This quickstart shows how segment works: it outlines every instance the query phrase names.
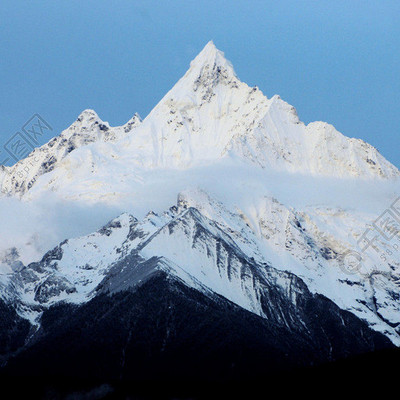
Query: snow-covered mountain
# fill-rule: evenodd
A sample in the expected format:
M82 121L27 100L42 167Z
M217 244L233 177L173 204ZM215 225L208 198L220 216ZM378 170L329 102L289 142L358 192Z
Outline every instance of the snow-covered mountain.
M25 192L35 185L56 191L67 183L76 196L81 192L80 181L91 179L93 172L104 181L109 182L108 170L112 170L114 181L119 184L127 170L134 168L185 168L207 164L226 158L239 159L259 166L265 169L335 177L392 178L400 176L399 170L383 158L376 149L361 140L348 138L344 136L327 123L316 122L306 125L299 120L295 109L276 95L269 99L256 87L250 87L238 79L230 63L210 41L191 64L190 69L166 95L141 124L136 116L122 127L111 128L100 120L95 112L86 110L70 128L41 148L36 150L25 160L6 170L1 179L3 193ZM110 189L105 187L103 191L97 187L93 191L98 195ZM36 181L39 176L51 172L45 180ZM116 171L114 167L118 160L123 161ZM135 128L135 134L126 134ZM23 174L27 165L29 174ZM119 145L103 144L108 141Z
M142 122L136 114L125 126L112 128L91 110L84 111L72 126L12 167L1 167L0 176L3 208L12 214L16 203L25 207L42 207L40 229L35 222L23 221L27 237L16 238L12 247L5 239L0 246L0 299L7 309L6 315L17 324L20 318L30 321L30 333L23 337L27 347L47 334L43 323L53 311L66 304L80 311L101 297L136 292L163 275L168 281L192 291L188 301L197 304L194 293L220 305L218 298L251 315L263 324L295 334L309 352L308 341L320 344L324 362L352 353L352 347L364 351L374 350L379 341L400 346L400 273L399 230L392 231L389 239L375 234L374 246L362 252L359 242L367 228L376 234L375 219L400 196L400 172L371 146L361 140L345 137L329 124L317 122L306 125L300 121L294 108L277 96L268 99L257 87L251 88L239 80L223 54L210 42L191 64L187 72ZM93 213L93 207L115 210L115 218L92 234L83 220L75 237L66 237L62 229L53 234L63 217L56 212L60 202L76 205L80 211ZM310 298L316 308L326 307L326 321L320 326L310 317ZM362 255L361 268L353 270L345 267L343 257L350 252ZM344 349L327 333L328 343L321 339L328 325L334 332L343 334ZM30 250L38 243L48 250L44 255ZM353 336L355 327L360 330L359 349ZM390 216L400 221L394 204ZM47 207L54 207L55 212L47 213ZM281 343L277 347L288 351Z
M103 142L114 142L132 132L141 122L140 118L137 113L126 124L121 127L111 127L107 122L103 122L93 110L84 110L70 127L44 145L34 150L27 158L20 161L11 167L0 166L0 180L3 195L23 194L31 188L39 177L52 171L59 166L63 159L68 156L71 152L79 148L98 141Z
M212 292L222 296L245 309L263 317L267 317L263 310L262 297L263 280L272 281L286 293L290 293L293 276L300 277L312 292L321 294L329 298L342 308L351 312L368 323L370 327L386 335L396 344L400 344L400 304L398 300L400 273L398 261L392 259L381 263L381 271L366 271L366 275L349 275L342 267L338 254L342 254L349 246L348 242L320 230L317 219L325 216L325 212L306 215L288 209L273 198L263 198L257 213L257 232L252 227L253 223L239 211L231 212L203 191L180 193L177 203L160 215L151 212L141 221L128 214L123 214L96 232L87 236L66 240L43 256L42 261L32 263L25 267L21 265L3 281L2 295L5 301L14 301L21 316L28 318L35 324L39 324L42 311L62 300L77 304L87 302L97 294L100 287L108 289L112 292L136 286L139 280L144 280L151 271L146 263L153 259L161 260L156 268L166 270L190 286L206 293ZM331 225L340 224L351 218L342 211L340 218L332 218ZM122 269L118 267L124 260L135 255L134 262Z

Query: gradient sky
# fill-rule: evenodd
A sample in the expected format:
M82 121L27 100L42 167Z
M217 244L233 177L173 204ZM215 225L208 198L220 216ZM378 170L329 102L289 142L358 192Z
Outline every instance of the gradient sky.
M278 94L297 109L300 119L306 123L317 120L327 121L347 136L360 138L374 145L389 160L400 168L400 1L368 0L217 1L150 1L84 1L36 1L0 0L0 148L34 113L38 113L53 126L53 137L72 124L82 110L90 107L113 126L124 124L136 111L144 118L163 96L186 71L191 61L211 38L233 64L240 79L252 86L257 85L268 97ZM49 135L41 143L48 141Z

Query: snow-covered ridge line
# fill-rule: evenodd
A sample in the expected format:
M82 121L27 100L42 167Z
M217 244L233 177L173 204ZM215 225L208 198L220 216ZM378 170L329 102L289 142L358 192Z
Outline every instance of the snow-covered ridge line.
M80 304L89 301L100 288L126 288L136 285L151 272L150 268L155 265L177 277L191 287L215 293L260 316L264 316L262 301L263 282L268 281L289 290L286 281L289 273L301 279L312 293L322 294L337 304L340 308L351 312L368 323L371 328L384 334L400 346L400 307L396 299L400 274L399 264L394 260L388 260L386 265L382 265L382 275L364 279L356 275L350 276L343 271L336 255L349 245L345 235L326 233L320 220L325 210L308 214L291 211L273 198L265 198L254 215L230 211L222 204L203 191L196 190L179 194L177 204L159 216L151 211L141 222L129 214L123 214L93 234L65 241L44 256L41 261L17 270L2 283L0 293L2 298L17 304L21 315L34 321L40 314L40 310L62 301ZM331 225L339 227L349 216L345 213L337 213ZM149 260L162 260L162 264L154 263Z
M102 121L94 110L87 109L82 112L74 123L68 128L42 146L33 150L26 158L21 160L11 167L0 166L0 180L1 194L6 195L22 195L30 189L41 176L52 171L57 168L64 159L72 152L91 143L100 142L109 142L113 143L126 135L131 133L141 122L139 115L135 114L125 125L118 127L111 127L108 122Z
M276 95L269 99L256 87L252 88L239 80L231 64L211 41L191 63L188 71L152 110L141 124L137 115L122 127L112 128L100 119L94 111L86 109L71 127L13 167L0 170L0 191L23 195L34 185L38 191L62 191L67 180L71 191L79 192L79 181L88 180L95 172L97 181L108 180L107 174L102 171L114 170L113 178L117 183L133 169L145 169L172 168L187 169L195 166L211 164L225 158L256 165L264 169L317 176L326 176L342 178L389 179L400 177L400 171L389 162L372 146L359 139L348 138L337 131L333 126L323 122L314 122L306 125L299 120L295 108ZM101 197L107 194L98 187L92 189L94 196ZM74 159L84 163L76 171ZM42 175L50 175L43 180Z

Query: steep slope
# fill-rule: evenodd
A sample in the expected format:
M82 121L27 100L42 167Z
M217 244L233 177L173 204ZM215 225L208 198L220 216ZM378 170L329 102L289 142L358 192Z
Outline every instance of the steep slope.
M226 230L188 205L188 200L181 196L178 204L161 216L151 213L141 222L126 214L111 222L97 232L86 237L66 241L44 256L41 261L15 272L3 297L22 316L30 318L35 327L28 332L15 315L9 330L24 329L19 335L26 343L3 350L8 358L7 373L31 376L35 364L34 375L63 377L71 373L71 363L78 363L85 369L73 368L75 376L96 378L145 377L153 370L165 375L164 365L176 377L185 370L189 377L197 376L199 364L190 360L202 358L201 369L209 362L220 359L214 366L216 374L241 374L248 368L254 373L261 364L260 355L266 356L261 372L312 365L374 350L391 347L390 341L381 334L371 330L368 325L353 314L343 310L322 295L311 293L303 281L291 273L280 271L245 254L232 238L235 234L232 229ZM225 368L232 363L238 366L233 371ZM198 325L205 331L199 336ZM238 218L227 214L226 220ZM204 377L211 378L207 368ZM245 348L245 361L240 357ZM249 361L258 361L250 368ZM57 355L44 358L42 354ZM217 337L225 338L220 344ZM243 347L249 340L252 345ZM99 344L103 351L97 351Z
M389 341L381 335L370 330L366 325L351 314L340 310L332 303L321 296L312 296L304 287L294 284L298 299L295 312L291 299L274 286L268 287L270 307L286 315L288 319L282 320L273 316L268 319L259 317L236 306L225 299L214 294L201 292L188 287L179 280L165 272L159 272L135 287L110 295L102 294L83 305L59 304L44 312L40 330L27 348L9 360L4 372L10 376L43 378L47 381L57 378L69 381L77 379L94 379L108 382L117 380L150 381L168 381L172 379L182 382L186 380L256 379L272 380L271 374L302 366L309 366L359 353L391 347Z
M164 166L182 168L211 161L228 155L235 156L258 165L264 168L320 175L344 177L357 176L367 178L378 177L391 178L399 175L399 171L389 163L371 146L361 140L349 139L338 132L330 125L319 122L306 125L300 122L295 109L276 96L268 100L257 87L251 88L238 79L231 64L211 41L191 64L190 68L184 76L165 96L145 120L142 126L133 137L127 139L137 152L135 162L141 166L157 167Z
M222 231L229 236L242 253L262 265L266 264L283 271L289 271L302 278L312 292L322 294L332 300L342 308L350 311L359 317L368 321L371 327L389 336L394 342L399 344L400 324L400 304L398 300L398 294L400 290L400 264L398 256L398 242L379 242L382 249L378 254L375 250L365 251L361 270L350 272L343 264L342 256L347 250L357 248L357 242L369 220L362 214L349 213L342 209L334 209L322 207L311 207L305 211L296 211L283 205L276 198L266 197L257 199L257 203L244 211L238 208L234 211L230 211L221 203L202 190L192 190L181 194L178 203L182 207L193 207L197 209ZM178 254L190 253L182 247ZM349 226L353 231L353 235L349 235ZM382 258L381 251L385 252L386 257Z
M366 321L371 328L384 334L396 344L400 344L400 306L398 299L400 268L390 260L381 264L380 271L373 270L365 275L348 274L337 257L349 244L344 237L322 236L318 226L313 224L309 216L291 211L274 199L265 198L257 211L256 217L238 212L230 212L223 205L202 191L194 191L179 195L178 203L160 216L151 212L141 221L125 213L91 235L65 241L44 256L42 260L14 270L3 283L0 294L3 299L14 304L19 314L37 325L44 309L63 301L78 304L85 303L101 292L117 292L136 285L161 270L178 278L187 285L205 293L214 293L263 318L287 321L292 317L269 303L268 287L278 287L297 306L297 286L306 285L311 292L327 297L343 309ZM335 223L342 223L343 216L331 219ZM298 284L299 276L305 284Z

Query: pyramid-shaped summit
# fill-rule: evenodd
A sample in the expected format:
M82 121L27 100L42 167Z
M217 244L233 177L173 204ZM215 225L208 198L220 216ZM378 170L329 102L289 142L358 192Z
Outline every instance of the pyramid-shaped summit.
M164 167L185 168L214 161L231 156L264 168L306 174L342 177L391 178L399 175L399 171L379 154L375 148L360 140L347 138L335 130L331 125L323 123L303 124L299 119L293 106L289 105L278 96L268 99L257 87L250 87L238 79L231 64L211 40L191 63L187 72L165 96L144 121L143 125L136 132L135 137L130 138L132 147L136 146L143 150L134 159L142 165L152 168Z
M212 65L215 64L222 65L226 63L231 64L226 59L223 52L217 49L213 41L209 41L201 51L195 58L191 63L190 67L194 67L208 64Z
M211 40L196 57L190 64L190 68L185 76L186 77L190 76L197 78L207 73L215 77L221 74L226 78L224 79L233 78L237 78L232 65L225 57L224 53L216 48L216 47Z
M210 99L214 94L213 90L220 84L234 88L238 87L240 83L236 75L232 65L225 57L223 52L217 49L211 40L190 64L190 67L186 73L166 95L161 101L175 99L179 100L183 97L190 96L197 104L201 104Z

